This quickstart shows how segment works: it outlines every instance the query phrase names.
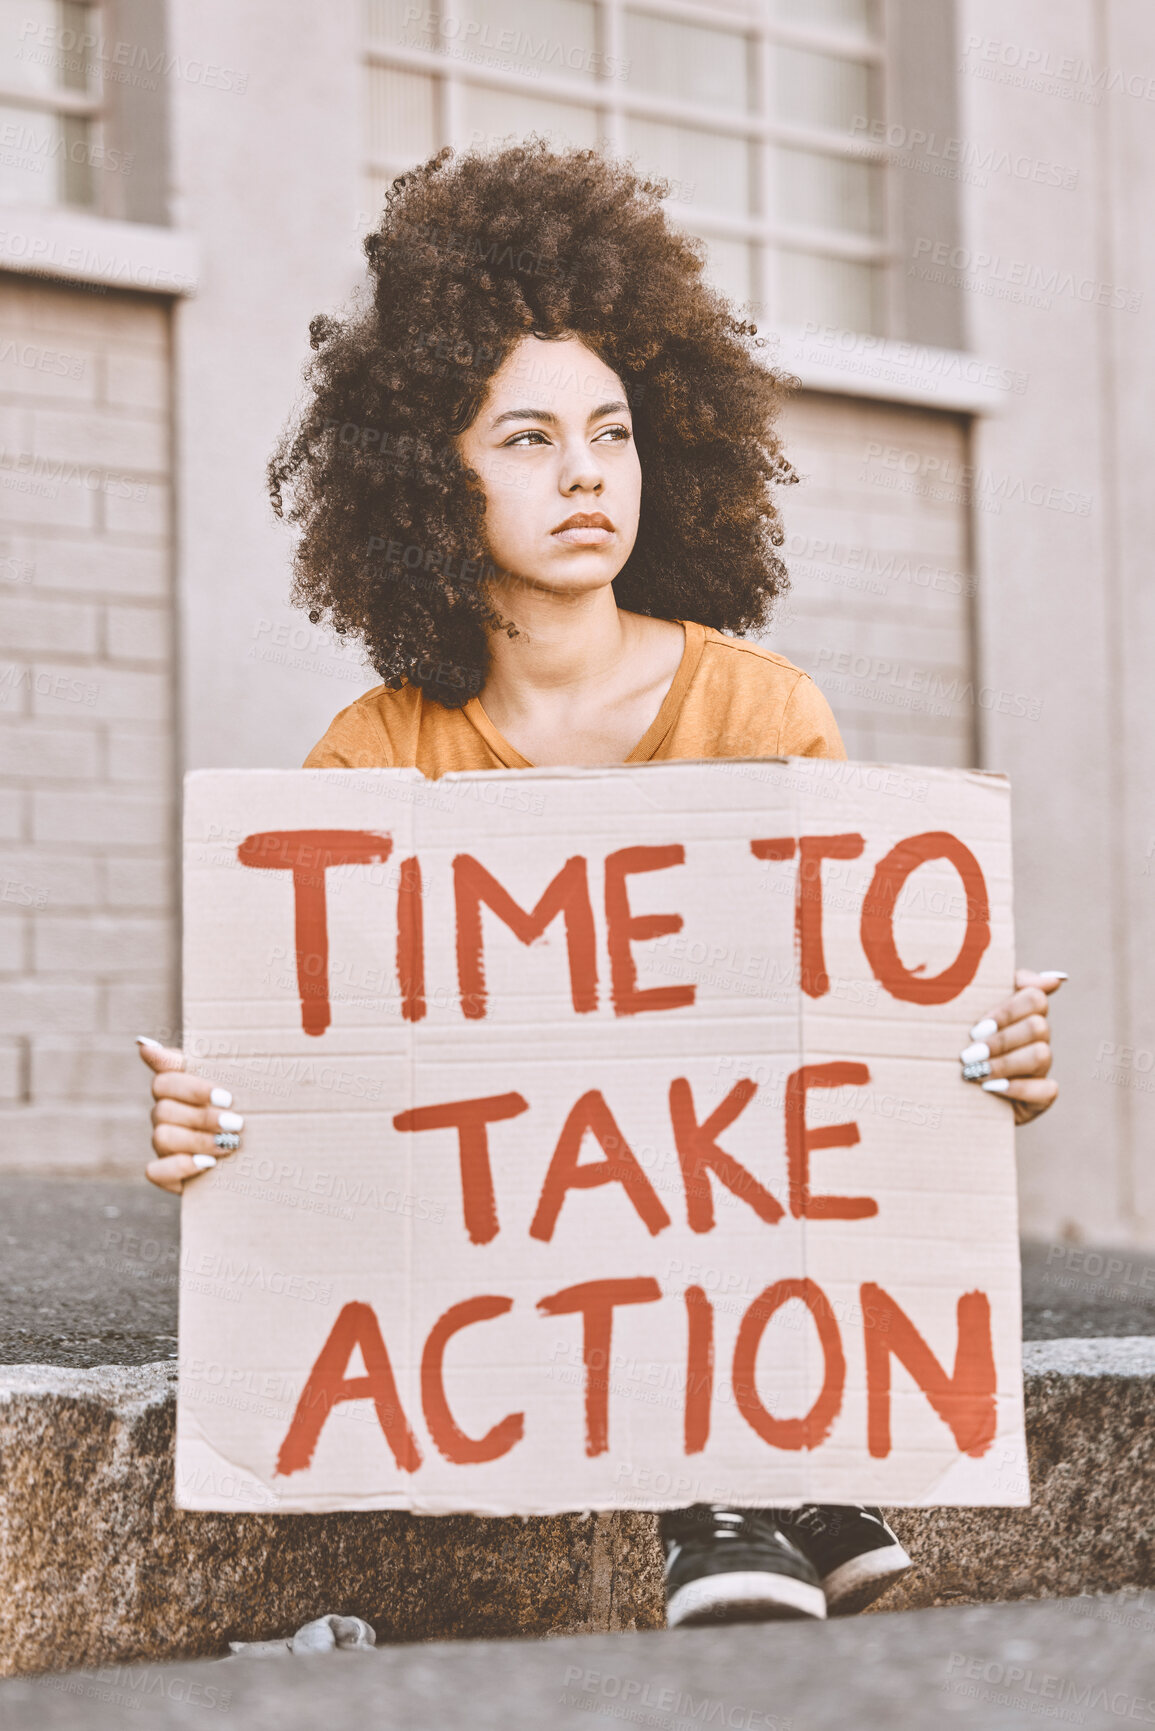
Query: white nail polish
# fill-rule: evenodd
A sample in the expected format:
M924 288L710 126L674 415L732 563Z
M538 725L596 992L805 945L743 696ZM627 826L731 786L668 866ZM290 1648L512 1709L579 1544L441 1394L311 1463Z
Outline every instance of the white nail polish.
M157 1049L161 1049L161 1042L146 1036L135 1036L137 1045L145 1046Z
M1001 1094L1008 1091L1010 1084L1009 1080L1002 1078L996 1078L981 1082L980 1086L985 1091Z
M232 1111L224 1110L219 1112L218 1121L220 1130L230 1132L238 1132L243 1128L244 1120L243 1116Z
M231 1106L233 1098L231 1092L223 1088L216 1087L211 1090L210 1099L211 1105L218 1108L227 1108Z
M199 1153L192 1156L194 1166L199 1170L206 1170L216 1165L217 1163L215 1156L204 1153Z
M990 1048L985 1042L979 1041L967 1046L959 1055L960 1062L965 1065L982 1061L990 1058Z
M987 1017L974 1024L969 1031L971 1040L976 1042L985 1041L998 1031L998 1024L994 1019Z
M1068 973L1055 970L1039 970L1039 977L1049 979L1065 980L1070 977Z

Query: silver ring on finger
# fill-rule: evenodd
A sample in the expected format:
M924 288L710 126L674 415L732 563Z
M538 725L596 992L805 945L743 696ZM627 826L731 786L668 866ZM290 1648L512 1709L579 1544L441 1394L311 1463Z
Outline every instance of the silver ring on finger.
M240 1146L240 1135L234 1132L218 1131L213 1138L214 1146L218 1151L228 1153L235 1152Z
M963 1066L963 1078L969 1081L982 1081L991 1075L991 1062L987 1060L981 1060Z

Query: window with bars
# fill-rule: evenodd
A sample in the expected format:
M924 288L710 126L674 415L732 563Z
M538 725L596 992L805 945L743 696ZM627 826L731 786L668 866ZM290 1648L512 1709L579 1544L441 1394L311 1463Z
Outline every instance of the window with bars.
M97 170L109 166L102 141L98 6L71 0L0 0L0 205L69 206L93 211L99 204Z
M391 178L446 143L465 148L538 131L560 144L606 143L645 171L670 180L670 218L707 241L712 280L743 309L778 324L827 323L869 332L887 332L888 197L884 151L871 142L871 122L884 116L885 60L880 0L590 0L366 0L367 206L374 213Z

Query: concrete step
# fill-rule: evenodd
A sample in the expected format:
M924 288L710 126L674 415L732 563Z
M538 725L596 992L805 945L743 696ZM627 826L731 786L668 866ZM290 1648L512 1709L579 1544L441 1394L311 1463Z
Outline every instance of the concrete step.
M944 1609L805 1625L799 1623L499 1644L485 1641L396 1647L370 1652L121 1666L0 1682L0 1725L9 1731L113 1731L145 1725L148 1731L192 1731L219 1720L249 1731L316 1731L317 1726L373 1727L375 1731L589 1731L592 1716L662 1731L926 1731L962 1720L968 1731L1014 1731L1043 1719L1096 1731L1155 1722L1155 1595L1122 1596Z
M661 1562L653 1517L640 1514L539 1519L422 1518L389 1513L304 1516L191 1514L173 1509L171 1492L176 1367L167 1361L121 1366L13 1365L0 1368L0 1649L6 1674L224 1653L229 1640L280 1637L324 1611L363 1616L387 1642L654 1629L663 1625ZM894 1511L894 1522L917 1567L885 1603L888 1609L1155 1588L1155 1429L1148 1421L1155 1389L1155 1337L1124 1337L1028 1342L1025 1373L1033 1500L1031 1509Z
M652 1628L662 1623L662 1583L654 1520L644 1515L523 1521L369 1515L256 1517L177 1513L171 1499L180 1212L173 1199L140 1181L0 1175L0 1228L5 1276L0 1288L0 1667L15 1672L225 1652L228 1640L282 1636L324 1610L364 1615L387 1641ZM894 1520L918 1563L917 1572L885 1601L886 1607L1146 1587L1153 1582L1154 1443L1144 1429L1155 1350L1155 1256L1058 1244L1024 1244L1024 1324L1034 1507L1029 1510L895 1512Z

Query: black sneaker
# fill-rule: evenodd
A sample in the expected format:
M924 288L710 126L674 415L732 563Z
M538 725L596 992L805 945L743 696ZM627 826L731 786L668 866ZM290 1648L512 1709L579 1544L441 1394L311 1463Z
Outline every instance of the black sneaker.
M769 1511L793 1543L807 1556L821 1579L829 1614L839 1617L860 1611L880 1596L910 1569L912 1561L879 1509L856 1506L807 1505L797 1509Z
M699 1504L661 1515L660 1530L666 1557L667 1623L669 1627L753 1622L807 1617L824 1618L827 1605L816 1570L799 1547L783 1533L771 1511Z

